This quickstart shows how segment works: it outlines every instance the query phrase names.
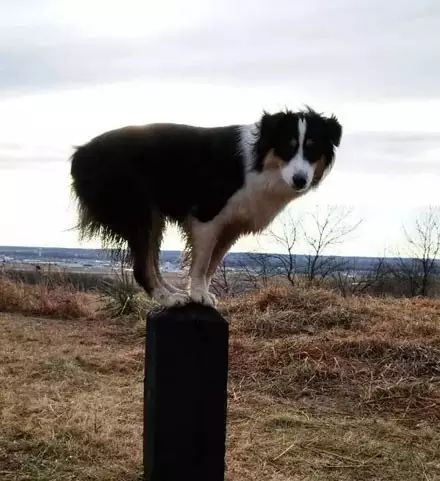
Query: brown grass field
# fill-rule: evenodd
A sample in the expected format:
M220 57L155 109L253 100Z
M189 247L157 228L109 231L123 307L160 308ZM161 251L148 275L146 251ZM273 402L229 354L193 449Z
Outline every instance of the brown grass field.
M429 481L440 480L440 301L425 299L400 300L354 297L344 298L329 291L309 288L288 289L276 287L243 297L223 301L219 309L228 317L231 325L227 481L303 481L388 480ZM99 310L99 301L93 296L64 288L32 287L0 280L0 480L5 481L133 481L142 479L142 417L144 321L131 317L108 319Z

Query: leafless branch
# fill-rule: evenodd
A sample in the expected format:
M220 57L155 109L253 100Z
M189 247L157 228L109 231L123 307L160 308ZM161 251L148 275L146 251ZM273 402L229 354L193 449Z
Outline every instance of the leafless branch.
M294 252L294 248L298 238L298 232L299 220L293 217L290 212L286 211L278 218L275 225L269 230L267 235L283 250L283 254L272 254L272 258L276 259L281 266L283 274L284 274L291 285L295 285L296 267L296 255Z
M402 252L398 251L398 260L397 265L393 268L393 273L396 278L406 281L410 295L414 295L427 296L429 292L433 278L437 273L439 269L438 263L440 256L440 208L430 207L414 221L412 226L404 226L403 231L406 242L406 245Z
M306 245L308 246L310 253L307 257L307 276L310 282L319 277L323 279L333 272L340 270L344 267L344 260L333 256L329 257L325 255L329 248L341 244L347 240L348 236L354 232L361 225L362 220L354 220L352 209L334 206L330 206L323 209L317 208L310 216L311 221L306 225L302 224L301 227Z

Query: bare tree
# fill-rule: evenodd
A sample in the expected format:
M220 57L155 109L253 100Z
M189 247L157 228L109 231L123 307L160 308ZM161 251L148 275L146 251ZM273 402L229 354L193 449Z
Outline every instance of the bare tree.
M323 209L317 208L310 216L311 222L306 225L302 224L302 228L304 240L310 252L306 257L307 265L307 277L309 281L313 281L317 278L323 279L330 274L340 270L345 266L345 259L334 256L329 256L325 255L329 249L343 243L347 238L351 234L358 228L362 221L353 219L353 211L349 208L334 206L329 206Z
M289 211L286 211L278 218L276 224L269 230L267 235L281 248L283 249L283 254L271 254L271 257L281 265L282 271L291 285L295 285L296 273L296 261L297 257L294 252L294 248L298 238L298 232L299 220L293 217Z
M336 282L337 287L343 296L364 294L367 292L378 291L383 290L383 284L388 271L385 259L383 257L377 259L372 269L365 273L359 273L355 270L352 275L347 276L340 272L336 272L333 276Z
M407 244L403 255L399 252L397 268L394 269L395 276L402 279L405 279L408 285L410 295L428 296L434 276L439 272L440 246L440 208L429 207L414 223L410 228L403 227L404 234Z
M218 266L216 272L212 279L212 288L214 292L218 297L231 296L235 294L240 290L239 287L240 280L234 271L234 270L227 266L226 256Z
M233 296L242 292L268 286L269 280L275 273L270 260L272 254L254 252L244 254L235 265L239 268L235 269L228 266L225 258L220 263L212 280L212 287L215 294L220 297L229 296Z
M272 261L273 254L254 252L246 253L246 260L241 263L241 269L245 279L250 286L255 289L261 286L268 287L269 279L274 276L275 272L271 261Z
M391 266L391 272L395 281L396 294L412 297L419 295L420 289L419 287L420 283L419 281L420 277L419 265L415 259L405 257L399 251L394 265Z

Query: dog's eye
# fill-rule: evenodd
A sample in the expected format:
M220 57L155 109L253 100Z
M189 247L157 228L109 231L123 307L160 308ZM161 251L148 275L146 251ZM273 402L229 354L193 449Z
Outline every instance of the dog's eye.
M315 143L316 142L312 139L310 138L306 140L305 145L308 147L313 146Z
M292 139L291 144L291 146L296 147L298 143L298 140L296 139Z

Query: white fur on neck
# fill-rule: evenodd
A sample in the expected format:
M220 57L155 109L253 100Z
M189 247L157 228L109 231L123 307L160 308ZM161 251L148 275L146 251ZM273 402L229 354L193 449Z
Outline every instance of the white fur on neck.
M239 152L243 155L245 172L250 172L254 168L255 164L255 158L253 150L256 138L258 132L259 124L257 123L250 124L239 126Z

